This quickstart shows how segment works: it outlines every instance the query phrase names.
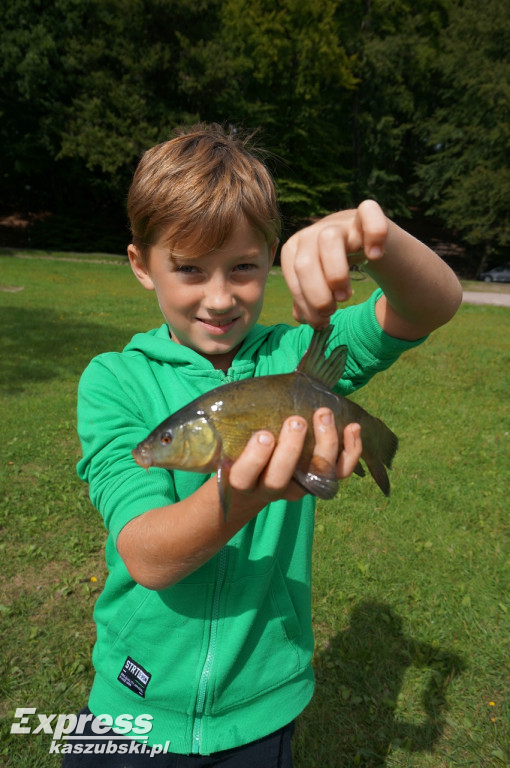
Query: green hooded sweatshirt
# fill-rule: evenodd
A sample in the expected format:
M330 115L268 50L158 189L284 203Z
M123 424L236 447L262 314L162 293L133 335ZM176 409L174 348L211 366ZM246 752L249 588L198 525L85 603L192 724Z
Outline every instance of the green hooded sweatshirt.
M78 466L79 476L89 483L91 500L103 517L107 531L106 558L109 574L94 611L98 637L92 654L96 673L88 705L94 714L153 716L148 745L170 743L169 752L207 754L249 743L289 723L305 708L313 693L311 602L311 556L315 501L310 495L297 502L278 501L270 504L233 537L219 553L179 583L160 591L151 591L133 581L117 551L116 538L124 525L138 515L189 496L208 478L204 475L153 468L148 473L136 465L130 451L166 417L219 384L246 378L294 371L308 346L312 331L308 326L256 326L249 332L226 375L195 351L171 341L167 324L153 331L137 334L121 353L102 353L89 364L80 381L78 401L78 429L84 455ZM366 383L375 373L390 366L403 351L417 344L388 337L376 322L374 306L379 290L364 304L337 311L329 347L345 344L350 348L346 368L336 390L345 396ZM144 740L132 732L128 737Z

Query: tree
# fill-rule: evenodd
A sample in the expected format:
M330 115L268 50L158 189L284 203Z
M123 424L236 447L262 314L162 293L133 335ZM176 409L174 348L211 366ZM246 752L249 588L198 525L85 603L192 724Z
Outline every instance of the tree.
M260 133L260 142L268 151L267 160L276 176L285 219L297 220L355 204L368 195L378 200L389 215L408 216L410 205L426 201L428 209L489 257L502 252L509 242L509 98L510 0L487 0L483 15L472 0L167 0L8 0L0 29L0 140L2 144L1 203L75 216L81 227L85 221L125 231L124 199L139 154L150 145L168 138L176 125L200 120L227 123Z
M360 62L358 87L352 97L352 159L354 168L353 193L356 202L368 196L379 201L390 216L409 217L409 187L413 177L414 165L422 148L419 129L422 121L430 112L435 90L431 70L438 51L440 34L448 19L449 0L422 0L416 3L409 0L365 0L352 4L353 22L352 47Z
M506 0L487 0L481 13L476 0L464 0L456 3L451 15L450 23L442 36L442 52L435 65L437 108L423 126L421 135L427 152L417 168L419 180L416 189L428 203L430 213L438 215L448 227L455 229L478 252L476 271L481 272L488 260L495 262L507 260L510 241L510 84L510 3Z
M196 65L195 76L182 85L183 91L192 100L198 99L200 115L230 121L234 125L261 129L261 142L269 151L269 162L277 175L280 198L285 213L295 217L316 215L350 203L349 177L346 170L350 148L349 131L346 115L350 93L356 86L357 58L348 54L342 38L343 0L223 0L220 15L221 26L218 35L185 50Z
M10 0L0 31L1 64L0 69L0 137L3 148L3 174L0 183L2 198L29 208L35 198L39 208L46 207L53 211L78 209L85 215L102 209L110 213L114 208L123 219L123 203L127 186L140 153L151 144L167 138L175 124L197 119L197 114L182 96L180 88L187 62L181 56L180 35L185 33L197 39L213 30L217 3L212 0Z

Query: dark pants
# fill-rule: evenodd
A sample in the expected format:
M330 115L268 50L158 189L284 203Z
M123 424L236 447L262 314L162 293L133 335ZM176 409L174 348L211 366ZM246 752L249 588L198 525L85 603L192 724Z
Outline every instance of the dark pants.
M137 745L130 740L112 740L111 744L117 745L115 753L106 754L108 741L103 739L99 740L92 730L89 720L83 730L83 743L76 740L68 742L75 749L78 744L91 745L91 753L65 754L61 768L211 768L217 766L223 768L292 768L291 739L294 729L294 722L267 736L243 746L214 753L208 756L196 755L183 755L168 753L149 755L150 747L146 747L146 754L128 751ZM120 744L128 745L124 753L119 753ZM90 710L86 708L79 714L90 714ZM104 735L108 737L108 730ZM114 749L111 745L110 752Z

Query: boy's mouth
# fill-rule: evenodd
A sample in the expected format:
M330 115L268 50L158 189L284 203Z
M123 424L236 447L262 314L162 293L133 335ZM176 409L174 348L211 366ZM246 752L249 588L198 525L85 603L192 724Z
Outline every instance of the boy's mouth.
M200 318L198 317L197 319L200 323L208 328L211 332L216 333L223 333L230 329L239 318L238 317L224 318L218 319Z

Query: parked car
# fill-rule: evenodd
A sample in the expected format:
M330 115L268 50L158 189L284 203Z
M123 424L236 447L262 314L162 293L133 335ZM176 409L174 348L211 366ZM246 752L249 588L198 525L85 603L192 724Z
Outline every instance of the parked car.
M478 279L487 282L510 282L510 263L502 265L481 273Z

